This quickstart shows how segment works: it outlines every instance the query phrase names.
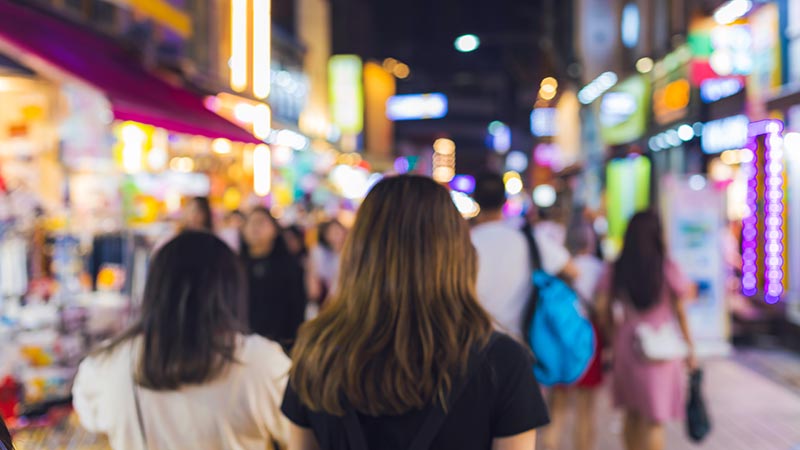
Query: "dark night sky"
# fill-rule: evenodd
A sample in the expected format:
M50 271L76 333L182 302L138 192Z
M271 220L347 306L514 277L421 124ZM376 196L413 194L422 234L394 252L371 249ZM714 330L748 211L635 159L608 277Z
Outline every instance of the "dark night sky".
M532 70L540 70L543 63L537 44L542 34L543 13L540 0L370 0L373 10L374 24L377 37L376 50L385 54L379 56L394 56L410 64L413 69L420 70L434 77L460 70L478 72L504 70L518 70L523 77ZM482 48L475 53L465 55L457 53L452 46L455 37L466 33L473 33L482 37Z

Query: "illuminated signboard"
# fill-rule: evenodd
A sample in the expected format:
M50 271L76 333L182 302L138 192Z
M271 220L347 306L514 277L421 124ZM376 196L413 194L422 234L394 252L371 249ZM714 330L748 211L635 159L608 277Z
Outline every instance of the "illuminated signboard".
M740 149L746 146L748 141L748 134L749 120L747 116L743 115L738 115L723 119L712 121L705 124L702 131L701 145L704 152L708 154L715 154L727 150L736 149Z
M633 76L620 83L610 91L604 95L600 105L601 113L600 134L604 142L608 145L619 145L629 143L638 139L645 133L647 126L647 115L649 107L649 93L650 85L647 79L641 76Z
M549 137L557 135L556 112L556 108L536 108L531 113L530 119L531 131L534 136L543 137Z
M331 103L333 122L343 134L359 134L363 129L364 121L363 67L361 59L354 55L338 55L331 57L329 64L329 91Z
M465 193L470 194L475 190L476 184L475 178L469 175L456 175L449 184L453 190Z
M740 92L744 89L744 83L738 78L712 78L702 82L700 91L703 102L708 103L712 103L732 96Z
M691 86L688 80L684 79L679 79L669 83L662 87L655 89L653 96L653 107L655 120L658 124L665 125L673 122L682 118L686 115L691 96Z
M637 100L631 93L625 92L612 92L605 95L601 102L600 111L601 109L600 120L604 126L615 126L625 122L637 111Z
M444 94L438 93L430 93L428 94L419 94L397 95L390 97L386 104L386 115L390 120L397 121L407 120L438 119L445 117L448 112L448 99Z
M636 47L639 41L640 29L640 14L638 6L634 3L628 3L623 10L621 24L621 36L623 44L627 48L632 48Z

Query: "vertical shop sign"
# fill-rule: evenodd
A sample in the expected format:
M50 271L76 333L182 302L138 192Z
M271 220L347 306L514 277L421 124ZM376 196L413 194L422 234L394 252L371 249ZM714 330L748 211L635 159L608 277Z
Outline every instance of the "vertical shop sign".
M748 111L751 121L768 119L768 112L766 106L766 98L772 90L781 86L782 65L780 43L779 14L778 5L771 3L762 6L751 15L750 19L752 38L753 70L747 81Z
M608 236L613 254L620 249L629 219L636 213L647 209L650 204L651 163L648 158L636 155L631 157L613 160L609 164L607 168L607 201L609 229Z
M329 88L333 122L343 134L358 135L363 129L364 105L362 60L356 55L338 55L332 57L329 63Z
M394 124L387 116L387 103L396 91L395 78L380 65L371 62L366 64L364 68L366 120L366 148L369 153L387 157L391 156L392 147L394 138Z
M688 309L689 323L698 353L704 356L725 354L729 351L727 310L725 304L725 276L721 236L724 231L723 215L724 211L724 201L723 192L709 185L699 189L691 184L688 178L666 177L661 184L663 213L670 255L698 287L698 296L690 305Z

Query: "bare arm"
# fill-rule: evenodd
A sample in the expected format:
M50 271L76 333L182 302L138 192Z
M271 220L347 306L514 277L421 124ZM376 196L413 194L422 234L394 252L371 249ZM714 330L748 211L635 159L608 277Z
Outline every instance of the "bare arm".
M288 450L319 450L320 448L318 443L313 433L310 429L300 427L292 423L290 426L289 441Z
M560 275L568 280L573 281L577 279L580 274L579 270L572 259L565 266L561 272Z
M613 304L611 297L607 291L604 290L596 294L596 315L598 322L599 331L611 342L614 335L614 323Z
M689 348L689 356L687 360L687 364L691 370L695 369L697 365L695 357L695 349L694 344L689 327L685 305L687 300L680 298L675 303L675 310L679 326L683 336ZM693 290L696 291L696 286Z
M492 450L535 450L536 446L536 430L532 430L527 432L506 438L498 438L493 440Z

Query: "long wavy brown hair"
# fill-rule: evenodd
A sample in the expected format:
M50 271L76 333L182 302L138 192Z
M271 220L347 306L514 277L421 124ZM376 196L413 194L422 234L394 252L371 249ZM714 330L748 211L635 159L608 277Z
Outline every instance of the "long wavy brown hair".
M429 178L417 176L398 176L384 179L374 187L363 202L342 254L338 289L321 315L301 328L293 354L294 365L290 382L304 404L312 410L340 416L345 413L345 401L357 411L373 416L398 415L439 402L446 407L446 398L453 386L466 371L471 352L485 347L492 333L491 320L476 300L477 255L470 241L468 226L455 207L447 190Z

